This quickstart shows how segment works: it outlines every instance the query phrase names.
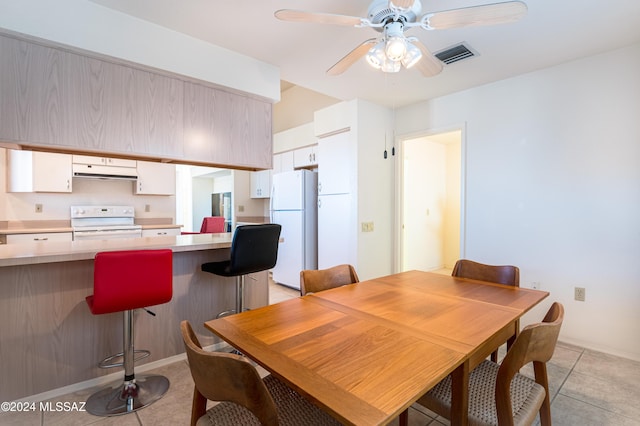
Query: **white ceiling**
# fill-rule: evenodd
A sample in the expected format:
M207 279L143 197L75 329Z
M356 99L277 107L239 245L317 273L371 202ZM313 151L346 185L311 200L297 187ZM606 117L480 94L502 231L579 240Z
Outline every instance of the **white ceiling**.
M392 107L397 107L458 91L624 46L640 41L640 0L525 0L529 9L526 17L517 23L485 27L431 31L414 28L405 33L419 38L433 53L464 41L480 54L476 57L446 66L440 75L426 79L416 70L403 70L395 74L385 74L372 68L362 59L340 76L330 77L325 74L326 70L361 42L379 34L370 28L356 28L304 23L282 22L273 16L274 11L284 8L366 17L369 0L310 0L304 1L286 0L90 0L97 3L229 49L277 66L281 69L281 78L302 87L344 100L360 98ZM495 2L497 0L423 0L423 13Z

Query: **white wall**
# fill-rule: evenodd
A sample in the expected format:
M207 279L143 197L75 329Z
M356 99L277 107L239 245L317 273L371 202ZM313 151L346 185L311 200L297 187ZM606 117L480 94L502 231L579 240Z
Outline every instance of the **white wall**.
M314 112L318 110L334 104L340 102L339 100L299 86L294 86L282 92L280 102L274 103L273 114L274 118L273 127L273 132L276 133L309 123L314 121Z
M404 108L396 112L397 134L411 134L431 129L466 125L466 257L483 262L518 265L521 270L521 286L528 286L535 281L552 294L541 306L524 318L523 323L538 321L553 300L565 304L566 313L561 340L640 360L640 175L640 43L626 48L564 64ZM586 287L586 302L573 301L574 286Z
M0 27L14 31L99 53L166 70L276 100L280 98L279 69L274 66L122 13L86 0L19 0L0 0Z
M193 232L199 232L204 217L209 217L212 213L211 195L214 191L214 182L213 178L207 177L196 177L192 179L192 222Z
M392 127L392 110L360 99L349 102L355 102L357 106L357 126L351 130L357 132L357 195L358 274L361 280L387 275L393 272L393 254L394 206L392 200L394 188L395 157L391 155ZM360 227L363 222L374 222L374 232L362 232ZM384 159L385 142L387 146L388 156Z

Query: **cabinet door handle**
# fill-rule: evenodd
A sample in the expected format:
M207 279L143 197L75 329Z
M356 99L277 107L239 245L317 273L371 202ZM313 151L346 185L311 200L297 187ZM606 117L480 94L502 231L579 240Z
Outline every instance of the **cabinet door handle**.
M48 239L48 237L42 237L40 238L36 237L35 236L34 241L47 241Z
M70 181L71 180L67 179L67 189L70 189Z
M321 208L321 199L318 199L318 208Z
M318 183L318 192L320 193L322 190L322 184L320 183Z

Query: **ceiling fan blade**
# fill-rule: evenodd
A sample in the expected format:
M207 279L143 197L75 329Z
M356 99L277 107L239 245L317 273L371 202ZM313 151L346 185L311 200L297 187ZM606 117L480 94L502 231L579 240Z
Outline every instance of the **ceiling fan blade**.
M344 72L352 65L366 54L378 41L374 38L365 41L358 46L346 55L330 68L327 70L327 74L333 76L338 75Z
M389 7L392 8L394 7L398 9L411 9L415 1L416 0L390 0L389 3Z
M296 22L307 22L324 24L328 24L348 26L363 26L363 18L350 16L325 13L318 13L287 9L281 9L274 13L275 17L283 21Z
M517 21L528 13L526 4L520 1L510 1L505 2L483 5L437 12L427 14L422 17L422 27L426 29L444 29L507 23Z
M416 40L411 42L420 49L422 53L422 58L412 67L417 69L426 77L431 77L436 75L440 73L443 69L442 62L437 59L420 41Z

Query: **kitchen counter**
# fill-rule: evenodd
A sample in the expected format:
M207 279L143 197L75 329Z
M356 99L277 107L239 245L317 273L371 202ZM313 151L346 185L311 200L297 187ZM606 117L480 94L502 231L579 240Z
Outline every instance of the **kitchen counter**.
M0 267L9 266L38 264L43 263L62 262L93 259L96 253L100 251L131 250L162 248L169 248L175 252L181 252L201 250L213 250L231 247L232 234L228 233L222 234L199 234L172 236L161 236L105 240L63 241L51 241L23 244L9 244L0 246Z
M49 221L5 221L0 223L0 236L19 234L57 233L72 232L73 230L69 220L51 220ZM148 229L165 229L182 228L182 225L166 223L167 219L137 219L135 224L140 224L143 230Z
M93 293L94 255L100 251L170 248L173 252L173 296L170 302L148 308L157 314L153 317L138 309L135 318L135 346L152 351L150 356L136 365L172 357L185 352L179 326L181 319L190 321L203 345L220 344L219 339L203 328L203 323L235 305L235 278L222 277L200 271L203 263L228 259L233 234L221 234L199 234L104 240L30 242L0 246L0 371L0 400L7 401L24 398L82 382L95 380L118 369L99 369L97 363L105 357L122 351L122 313L92 315L84 299ZM268 305L268 271L250 274L245 291L248 309Z
M236 223L239 224L259 224L270 223L270 217L266 216L236 216Z

